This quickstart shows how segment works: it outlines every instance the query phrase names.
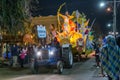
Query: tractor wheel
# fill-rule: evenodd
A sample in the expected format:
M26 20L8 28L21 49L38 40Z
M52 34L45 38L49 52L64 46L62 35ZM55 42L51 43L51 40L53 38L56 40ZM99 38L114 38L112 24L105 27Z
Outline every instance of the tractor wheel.
M62 61L58 61L57 66L57 70L58 74L62 74L63 70L63 65Z
M65 53L67 54L64 56L65 67L68 68L72 68L73 64L73 56L72 52L67 53L69 54Z

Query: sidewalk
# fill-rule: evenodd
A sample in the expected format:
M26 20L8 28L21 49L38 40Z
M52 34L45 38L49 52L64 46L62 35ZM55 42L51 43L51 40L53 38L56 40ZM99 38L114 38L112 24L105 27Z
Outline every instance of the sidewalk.
M107 77L103 77L101 76L101 72L100 68L98 68L94 65L96 65L95 60L95 56L92 55L95 53L89 55L89 59L84 62L82 62L80 63L82 64L78 63L79 64L75 63L71 71L70 75L71 79L69 80L108 80Z
M91 80L108 80L107 77L106 75L106 77L102 77L100 73L100 69L96 69L96 72L95 70L94 75Z
M89 64L86 64L91 66L92 69L93 67L94 72L89 80L108 80L106 76L104 77L101 76L101 71L99 67L98 69L95 65L95 60L96 59L92 58L87 62Z

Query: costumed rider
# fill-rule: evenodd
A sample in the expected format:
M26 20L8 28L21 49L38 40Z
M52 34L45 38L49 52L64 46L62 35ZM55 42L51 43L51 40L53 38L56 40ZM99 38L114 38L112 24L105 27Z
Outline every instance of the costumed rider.
M70 16L67 10L65 13L65 15L63 15L59 13L59 17L60 15L64 20L63 27L62 25L62 30L68 33L69 33L71 28L70 24L70 20L74 17L72 16Z
M83 38L79 38L77 41L77 50L81 52L82 52L84 43Z

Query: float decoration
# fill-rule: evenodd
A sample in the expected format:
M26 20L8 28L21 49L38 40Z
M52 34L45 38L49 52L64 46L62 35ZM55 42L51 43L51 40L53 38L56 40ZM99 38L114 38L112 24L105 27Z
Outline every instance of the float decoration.
M33 38L34 37L30 34L25 34L23 38L23 42L26 44L30 43L34 43Z
M58 8L57 14L58 26L60 27L61 25L59 14L62 8L66 3L62 3L64 4L60 5L59 10ZM60 28L59 29L60 32Z
M58 25L60 29L58 29L60 30L55 32L57 32L57 35L56 36L61 45L65 44L67 43L72 45L72 49L77 49L73 51L75 51L78 50L80 52L79 50L82 50L84 52L86 48L86 45L90 44L87 42L91 42L92 41L94 37L93 35L89 35L90 31L91 33L91 28L93 27L89 26L89 22L90 20L85 17L87 16L83 13L79 13L79 12L78 10L74 11L73 12L71 15L66 12L65 15L61 14L60 11L65 4L64 2L59 8L57 13ZM64 22L63 23L62 25L60 21L60 20L60 16L62 18ZM81 45L77 44L79 43L83 44ZM62 31L61 33L60 31L61 29ZM90 41L87 41L88 40Z

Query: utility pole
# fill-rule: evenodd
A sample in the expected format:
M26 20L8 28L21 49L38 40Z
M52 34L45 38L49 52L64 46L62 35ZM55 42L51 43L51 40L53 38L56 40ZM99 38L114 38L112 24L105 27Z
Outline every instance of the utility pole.
M114 5L113 12L114 10L113 15L113 30L115 37L116 35L116 0L114 0Z

